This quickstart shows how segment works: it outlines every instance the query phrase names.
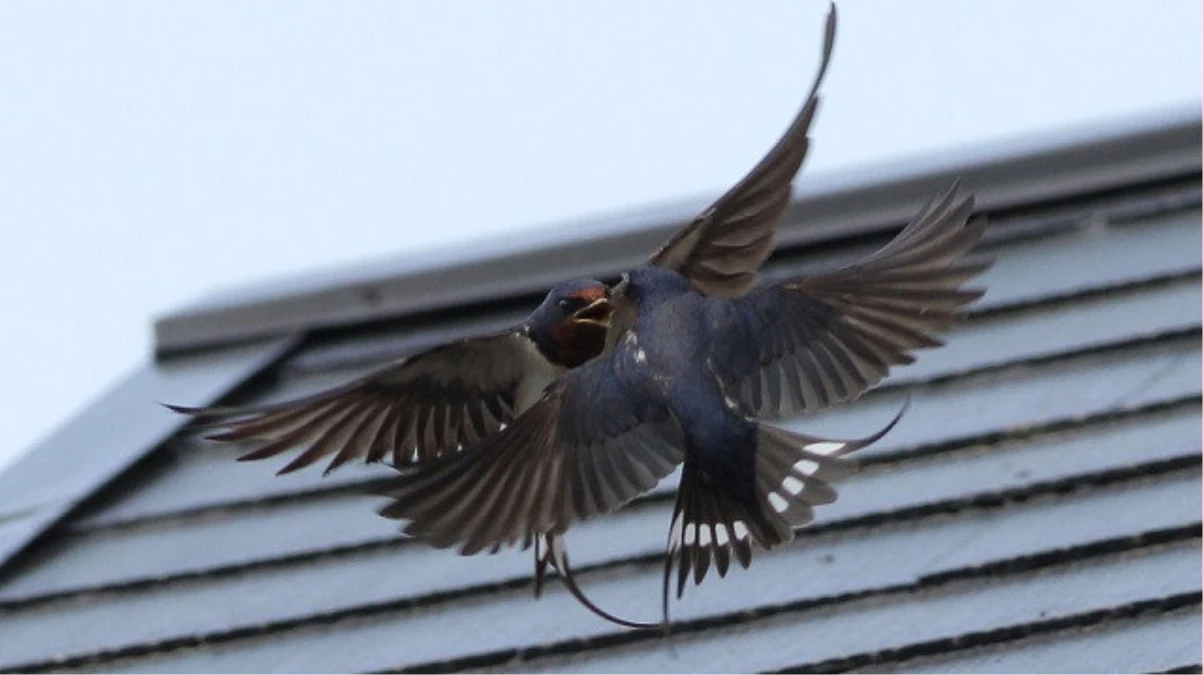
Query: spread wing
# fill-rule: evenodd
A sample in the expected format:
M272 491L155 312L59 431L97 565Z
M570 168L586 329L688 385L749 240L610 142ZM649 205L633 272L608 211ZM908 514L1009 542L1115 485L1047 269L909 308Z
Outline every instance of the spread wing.
M651 256L648 265L670 268L689 278L696 289L704 294L722 297L737 297L746 292L755 282L759 268L772 251L775 226L790 202L792 181L799 170L809 147L809 129L819 102L818 90L826 71L833 47L836 27L836 13L833 6L828 16L821 62L810 92L802 108L778 143L743 179Z
M514 329L484 337L454 341L393 363L365 377L306 398L262 407L197 409L171 406L173 410L200 417L207 425L227 429L208 438L229 442L265 442L263 446L240 457L240 461L262 459L297 449L303 449L280 473L295 471L326 457L332 457L326 472L354 459L375 463L391 453L396 466L422 462L476 443L513 419L522 387L542 387L560 372L543 357L522 330Z
M963 307L982 295L984 291L962 286L990 266L990 261L964 259L986 229L984 220L967 221L973 209L973 196L957 199L955 186L936 203L928 205L894 240L870 257L828 274L793 278L760 289L739 300L710 302L711 319L733 336L716 347L709 362L727 395L737 400L748 414L759 416L785 415L818 408L856 397L881 380L891 366L913 362L912 350L942 345L936 334L955 324Z
M675 420L634 372L636 366L624 352L614 352L614 358L599 358L566 374L547 390L540 400L499 433L486 438L471 449L413 469L390 481L380 493L392 499L380 512L386 517L409 520L406 532L439 547L459 546L464 556L517 543L529 546L540 534L563 532L572 522L614 510L654 486L683 460L681 432Z

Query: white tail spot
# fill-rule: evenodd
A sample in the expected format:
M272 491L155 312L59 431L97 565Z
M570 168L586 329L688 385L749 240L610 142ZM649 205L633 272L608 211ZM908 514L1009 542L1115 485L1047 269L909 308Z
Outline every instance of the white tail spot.
M745 523L742 521L735 521L733 524L734 537L738 540L742 540L748 538L748 530Z
M725 524L719 524L721 525L715 528L715 543L719 546L725 546L729 540L729 535Z
M791 475L785 477L782 483L782 488L792 496L796 496L801 493L804 487L804 482Z
M695 544L697 537L697 525L693 523L685 524L684 537L684 544L687 546L691 546Z
M793 467L793 470L798 473L809 476L817 474L821 466L816 462L809 459L802 459L795 463Z
M847 443L836 441L823 441L809 444L805 447L808 451L823 455L829 455L834 454L846 447Z
M711 531L709 527L700 527L698 534L698 545L704 547L709 545L711 541Z
M770 504L777 513L784 513L788 508L789 504L786 499L776 492L771 492L768 496L768 500Z

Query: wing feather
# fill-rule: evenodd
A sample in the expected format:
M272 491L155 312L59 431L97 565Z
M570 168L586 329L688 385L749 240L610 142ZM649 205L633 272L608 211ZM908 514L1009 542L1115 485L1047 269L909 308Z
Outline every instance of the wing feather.
M553 380L561 371L541 356L523 330L513 329L496 334L451 342L394 363L346 385L297 400L257 407L196 409L171 406L174 410L196 416L203 426L224 428L207 438L231 443L263 443L239 459L258 460L294 451L299 454L280 471L286 474L330 457L326 472L353 460L376 462L391 454L397 466L427 461L475 444L514 419L513 404L519 390L537 380L540 387Z
M506 427L469 450L405 470L381 491L391 501L380 511L383 516L410 521L404 530L439 547L458 546L464 555L521 543L526 546L543 534L563 532L572 522L610 512L651 488L683 460L681 431L665 406L643 395L644 391L630 382L643 376L628 364L622 353L613 358L597 359L568 373L555 382L534 405Z
M871 256L832 273L788 279L760 289L739 300L710 299L711 322L722 332L727 330L760 336L754 340L725 340L709 360L727 395L737 398L747 415L779 416L822 407L855 398L884 378L890 367L914 361L910 351L942 345L938 335L960 321L964 307L982 295L983 291L963 285L989 267L990 261L965 259L984 233L984 219L970 220L974 197L958 198L956 186L926 208L891 242ZM772 383L764 393L762 381L773 382L785 373L784 387ZM790 391L791 397L775 395L780 388Z
M697 290L705 294L721 297L739 297L755 283L759 269L772 251L775 227L790 203L792 183L806 156L809 146L809 130L820 100L818 92L826 72L833 49L836 27L836 13L833 5L827 19L820 65L803 106L779 141L748 174L687 226L679 231L651 256L648 265L673 269L689 279Z

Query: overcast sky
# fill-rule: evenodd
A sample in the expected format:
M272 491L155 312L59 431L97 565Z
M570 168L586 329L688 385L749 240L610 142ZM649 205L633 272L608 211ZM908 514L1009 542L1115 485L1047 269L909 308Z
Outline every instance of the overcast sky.
M1 468L150 356L150 320L213 291L286 275L411 254L723 190L761 157L795 113L816 66L826 2L542 1L348 3L148 2L73 3L4 1L0 8L0 292L7 319L0 334ZM1199 0L1145 2L976 0L885 2L843 0L836 50L814 133L817 142L802 176L844 171L1186 105L1197 108L1202 97Z

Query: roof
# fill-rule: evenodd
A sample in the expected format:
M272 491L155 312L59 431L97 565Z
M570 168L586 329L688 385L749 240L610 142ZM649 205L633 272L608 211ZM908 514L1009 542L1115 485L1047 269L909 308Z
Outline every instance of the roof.
M379 504L362 489L382 473L369 467L348 467L323 480L317 470L277 478L271 463L238 464L238 448L208 445L152 402L262 401L288 398L334 384L388 360L449 338L511 322L530 308L556 263L509 253L478 266L506 282L491 290L482 275L447 287L434 301L398 295L448 277L447 270L404 270L371 278L381 292L371 310L327 315L340 285L212 302L177 314L194 322L160 344L162 355L0 477L0 670L181 671L753 671L1155 671L1200 665L1203 646L1200 460L1203 287L1199 120L1194 116L966 163L966 186L980 192L991 221L985 245L999 260L982 280L989 290L965 326L857 402L789 423L810 433L857 435L888 420L909 393L913 406L894 431L864 453L863 471L839 483L840 495L788 548L755 555L752 568L686 591L671 646L656 633L614 628L586 612L555 584L537 603L531 596L529 551L464 558L414 542L372 511ZM767 277L828 267L875 248L958 167L952 162L884 180L805 193L792 210ZM567 536L579 580L593 599L621 616L654 620L675 476L615 515L579 524ZM670 219L610 239L595 264L611 272L644 254L676 223ZM230 321L271 307L284 322ZM558 244L580 261L597 238Z

